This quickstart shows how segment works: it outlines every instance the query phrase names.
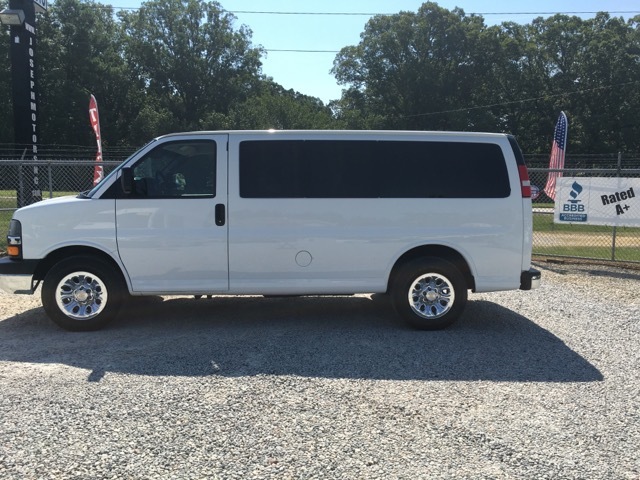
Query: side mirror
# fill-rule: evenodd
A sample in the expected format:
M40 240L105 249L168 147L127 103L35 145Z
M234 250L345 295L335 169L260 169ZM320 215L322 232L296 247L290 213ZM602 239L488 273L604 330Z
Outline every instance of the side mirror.
M122 190L124 194L129 195L133 192L134 186L134 178L132 169L130 167L126 167L121 170L121 176L120 178Z

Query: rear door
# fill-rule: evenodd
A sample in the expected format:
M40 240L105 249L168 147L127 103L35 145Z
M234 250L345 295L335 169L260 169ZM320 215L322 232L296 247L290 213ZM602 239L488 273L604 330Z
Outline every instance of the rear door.
M134 191L129 195L120 194L116 200L116 216L118 252L128 274L134 292L161 293L210 293L227 291L229 286L226 207L227 203L227 135L187 135L179 137L170 137L162 139L132 165L134 177Z

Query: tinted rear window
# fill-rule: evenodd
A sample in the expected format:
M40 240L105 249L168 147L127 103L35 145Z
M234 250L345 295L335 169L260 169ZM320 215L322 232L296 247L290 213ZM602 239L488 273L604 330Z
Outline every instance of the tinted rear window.
M482 143L395 141L266 140L262 141L243 141L240 146L240 195L244 198L504 198L510 195L509 179L502 150L498 145Z

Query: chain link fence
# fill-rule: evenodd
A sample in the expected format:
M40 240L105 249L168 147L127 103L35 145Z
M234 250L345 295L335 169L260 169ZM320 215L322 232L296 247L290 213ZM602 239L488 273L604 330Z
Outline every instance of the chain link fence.
M532 185L537 186L541 193L534 201L533 216L534 239L533 254L541 256L566 257L625 262L640 262L640 228L599 226L568 224L555 224L553 220L554 202L542 192L548 177L548 155L526 156ZM95 161L91 160L92 152L79 152L85 159L40 161L2 160L0 154L0 250L4 250L9 220L21 201L27 203L32 193L34 172L37 177L37 185L43 199L71 195L92 188ZM577 155L567 156L562 174L566 176L603 177L640 177L640 156L613 154L609 155ZM133 149L123 149L121 159L116 154L109 157L119 159L102 162L105 177L120 164ZM68 158L73 158L71 152L67 152Z
M69 195L76 195L80 192L91 189L93 185L94 169L97 162L84 160L68 161L57 160L51 161L40 161L0 160L0 251L4 251L6 246L6 234L10 220L14 212L19 206L31 203L32 199L51 198ZM119 165L122 161L102 161L104 177Z
M531 156L527 158L531 183L540 190L540 194L533 202L533 227L534 233L533 254L539 256L577 258L632 263L640 263L640 228L599 226L574 224L554 224L554 201L543 192L550 172L561 172L563 176L576 177L640 178L640 156L636 155L610 154L612 155L575 155L566 157L564 170L549 170L548 165L548 156Z
M0 144L0 253L4 251L6 246L6 234L11 217L16 209L37 200L77 194L92 188L95 164L96 146L52 145L38 145L38 162L27 158L27 151L10 144ZM102 162L105 177L137 149L133 147L117 146L103 149L103 158L108 159Z
M56 161L91 161L95 159L96 155L96 148L95 144L91 146L57 145L48 145L38 145L38 156L39 160ZM122 162L138 149L133 147L123 146L103 146L103 158L112 161ZM13 144L0 143L0 160L19 160L25 157L28 161L28 151L33 147L25 148L20 148Z

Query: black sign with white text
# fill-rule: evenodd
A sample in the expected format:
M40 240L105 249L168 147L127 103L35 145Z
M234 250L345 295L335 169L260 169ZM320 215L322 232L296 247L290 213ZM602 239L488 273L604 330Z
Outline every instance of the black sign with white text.
M22 159L38 161L38 111L35 52L36 48L36 27L35 6L33 0L10 0L10 9L23 10L25 17L24 25L10 27L10 49L12 76L13 106L16 154ZM30 167L24 167L21 176L21 182L18 193L18 207L24 206L42 199L38 165Z

